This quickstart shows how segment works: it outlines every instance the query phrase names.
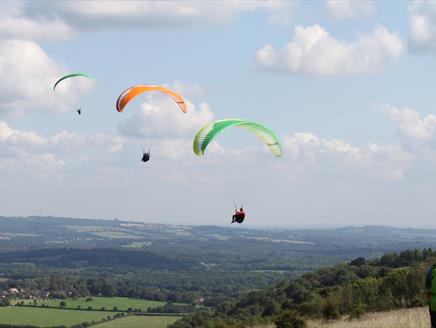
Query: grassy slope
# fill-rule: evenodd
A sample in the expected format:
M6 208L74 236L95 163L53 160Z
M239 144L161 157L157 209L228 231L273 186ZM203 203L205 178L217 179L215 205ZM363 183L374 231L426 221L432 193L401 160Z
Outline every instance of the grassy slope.
M106 310L112 310L115 306L121 311L127 311L128 308L139 309L145 311L147 308L161 306L165 304L165 302L152 301L139 299L118 297L93 297L94 300L87 302L85 297L74 299L66 299L65 301L67 305L66 308L71 308L76 309L80 305L82 309L87 309L90 305L93 309L98 310L102 307L105 307ZM44 303L49 306L58 307L61 301L62 300L37 300L38 307ZM33 301L25 300L25 304L28 305L29 303L33 304Z
M329 323L323 323L320 321L312 321L308 322L308 327L311 328L426 328L430 327L430 321L427 307L423 308L407 309L393 311L368 314L360 319L351 321L344 319Z
M129 316L124 318L119 319L100 324L94 327L103 328L123 328L127 327L132 328L166 328L170 324L174 322L181 317L173 317L151 316Z
M0 307L0 323L4 324L27 325L47 326L68 325L68 326L88 321L88 322L101 320L109 315L113 315L113 313L94 311L78 311L66 310L50 309L36 308L18 307L12 306L14 307Z

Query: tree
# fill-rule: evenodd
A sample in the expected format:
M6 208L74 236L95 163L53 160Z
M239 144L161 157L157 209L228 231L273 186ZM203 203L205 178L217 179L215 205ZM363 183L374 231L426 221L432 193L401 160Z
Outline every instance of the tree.
M350 262L350 265L357 266L361 266L367 263L366 262L366 261L364 257L359 257L355 259Z
M339 318L340 316L339 306L339 302L336 298L331 298L326 301L326 302L322 310L322 314L324 319L327 320L334 320Z
M299 314L299 313L293 310L289 310L291 311L286 311L279 315L277 318L274 322L277 328L306 328L307 326L305 321Z

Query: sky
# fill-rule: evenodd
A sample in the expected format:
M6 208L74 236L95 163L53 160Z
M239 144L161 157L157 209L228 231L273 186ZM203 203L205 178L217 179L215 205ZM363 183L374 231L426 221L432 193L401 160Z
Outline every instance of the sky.
M88 1L84 2L26 1L0 2L0 216L44 215L106 219L121 218L161 223L225 225L229 222L235 204L245 206L248 225L318 226L379 224L414 227L436 227L436 58L436 1L280 1ZM260 140L246 131L228 130L210 145L204 156L198 157L192 152L192 140L199 129L211 121L225 118L242 118L265 124L280 137L283 150L282 158L275 158ZM115 109L116 98L126 89L137 84L163 85L183 94L189 110L184 115L169 97L155 93L140 95L119 114ZM76 71L88 72L96 81L78 77L64 81L53 91L53 84L61 75ZM146 164L139 162L144 149L151 149L152 159ZM76 112L78 106L84 111L80 117Z

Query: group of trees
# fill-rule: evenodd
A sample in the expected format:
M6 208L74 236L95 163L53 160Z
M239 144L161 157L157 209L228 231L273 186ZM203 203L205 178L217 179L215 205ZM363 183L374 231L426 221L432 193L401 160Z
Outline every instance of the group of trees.
M277 275L267 272L224 272L218 271L172 272L149 271L144 269L120 268L97 270L89 268L79 269L57 268L40 268L38 272L33 265L19 265L15 268L20 271L24 278L18 277L4 281L0 281L0 291L6 291L12 287L23 289L41 297L48 294L53 298L62 299L70 297L81 297L91 295L130 297L177 303L191 303L204 297L206 306L216 306L226 299L238 297L245 291L267 286L277 281ZM10 277L15 277L14 271L9 267ZM9 266L14 267L16 263Z
M336 266L317 270L292 281L286 280L273 287L252 292L237 301L228 301L221 304L213 311L192 314L173 324L171 328L186 328L202 326L207 327L236 327L258 323L275 321L278 327L285 327L282 322L298 322L305 321L298 317L322 317L327 320L336 319L343 315L348 315L352 318L356 318L367 312L372 312L425 305L426 301L424 294L424 283L425 271L430 264L436 263L436 253L429 249L394 253L390 253L372 261L368 261L363 258L358 258L348 263L343 263ZM295 323L294 327L303 327L304 323Z

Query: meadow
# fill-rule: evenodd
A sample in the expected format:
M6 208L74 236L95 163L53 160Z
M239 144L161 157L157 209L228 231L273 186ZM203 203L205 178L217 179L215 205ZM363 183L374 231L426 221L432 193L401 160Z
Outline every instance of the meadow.
M64 310L41 308L11 306L9 307L0 307L0 324L23 325L32 325L46 327L64 325L69 326L85 322L99 321L105 318L109 315L113 316L114 313L95 311L80 311Z
M132 328L166 328L170 324L171 324L180 318L175 316L138 316L134 315L123 318L106 322L95 326L99 328L123 328L127 327Z
M129 308L134 309L139 309L145 312L148 308L153 307L161 306L165 304L165 302L153 301L140 299L120 297L103 297L99 296L97 297L92 297L92 300L87 301L87 297L71 298L63 300L67 305L63 308L72 309L78 309L79 305L81 309L86 310L89 306L94 310L99 310L104 307L105 310L109 310L111 311L116 307L118 311L127 311ZM42 304L52 307L59 307L62 300L54 299L41 300L36 300L36 306L42 306ZM34 301L28 300L24 300L24 305L34 305Z
M308 321L308 328L425 328L430 327L430 321L427 307L422 308L404 309L400 310L367 314L358 320L349 320L346 318L332 322L327 323L319 320Z

